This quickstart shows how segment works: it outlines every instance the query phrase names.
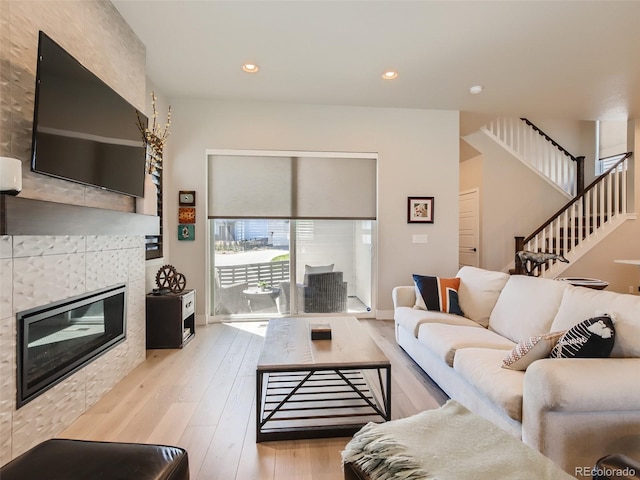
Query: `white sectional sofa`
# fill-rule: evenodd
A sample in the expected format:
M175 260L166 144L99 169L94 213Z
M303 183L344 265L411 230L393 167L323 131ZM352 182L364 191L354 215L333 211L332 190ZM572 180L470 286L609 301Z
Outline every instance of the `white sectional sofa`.
M461 279L457 297L464 316L414 308L416 297L414 286L400 286L393 289L394 313L397 342L430 377L450 396L474 412L490 420L553 460L569 473L575 476L576 468L593 466L598 459L607 454L619 452L640 460L640 297L571 286L564 282L525 276L516 276L464 266L456 275ZM503 368L503 360L518 343L532 336L565 330L603 311L614 318L615 342L609 358L545 358L534 361L524 372Z

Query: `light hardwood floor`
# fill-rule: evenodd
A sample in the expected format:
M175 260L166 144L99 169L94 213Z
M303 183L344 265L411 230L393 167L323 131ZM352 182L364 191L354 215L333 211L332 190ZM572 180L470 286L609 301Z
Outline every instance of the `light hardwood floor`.
M183 350L147 350L147 360L136 369L61 434L60 438L166 444L180 446L188 451L192 480L272 480L338 480L343 478L340 453L350 438L321 439L255 443L255 369L261 349L266 322L245 322L200 326L194 339ZM393 322L377 320L360 320L367 330L392 362L392 418L402 418L427 409L436 408L446 401L446 397L395 343Z

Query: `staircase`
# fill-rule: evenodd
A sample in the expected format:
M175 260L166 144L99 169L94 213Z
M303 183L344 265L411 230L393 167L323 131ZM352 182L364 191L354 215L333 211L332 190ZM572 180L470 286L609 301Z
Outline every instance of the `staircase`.
M557 253L571 262L550 261L535 270L534 275L550 278L556 277L627 220L635 219L636 215L627 212L627 175L631 153L622 154L619 159L611 159L612 166L590 185L584 189L584 157L573 156L538 127L525 118L512 118L498 117L479 130L515 157L568 199L568 203L528 237L516 237L516 252L522 250ZM522 266L516 260L515 273L524 273Z
M549 252L564 256L570 262L575 262L624 222L630 219L635 219L636 215L627 212L627 175L631 153L625 154L604 173L527 238L516 237L516 251L523 250ZM550 278L555 278L568 268L568 264L556 261L550 261L538 268L534 275ZM516 264L516 273L522 273L521 265Z

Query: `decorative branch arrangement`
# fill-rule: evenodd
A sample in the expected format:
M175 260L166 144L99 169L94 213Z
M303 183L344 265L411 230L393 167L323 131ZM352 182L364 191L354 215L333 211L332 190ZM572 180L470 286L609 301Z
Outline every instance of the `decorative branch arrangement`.
M162 129L158 121L158 114L156 106L156 96L154 92L151 92L152 102L152 108L153 112L151 128L149 128L139 114L137 114L138 125L139 129L143 136L144 143L148 150L148 154L145 169L146 173L151 173L158 169L162 169L162 161L163 151L169 134L169 129L171 122L171 106L168 107L167 121Z

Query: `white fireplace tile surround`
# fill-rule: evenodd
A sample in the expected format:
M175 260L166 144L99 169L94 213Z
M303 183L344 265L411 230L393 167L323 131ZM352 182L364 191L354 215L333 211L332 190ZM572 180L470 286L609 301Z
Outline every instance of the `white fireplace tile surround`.
M81 294L86 292L85 282L86 262L85 252L70 254L57 254L45 256L23 257L16 257L13 261L13 305L14 311L20 311L50 303L57 300Z
M2 465L34 445L58 434L145 359L145 279L144 236L115 235L111 236L0 236L0 243L0 287L0 453ZM16 312L67 298L119 283L127 283L127 339L54 387L16 411Z
M86 257L86 285L87 291L91 291L111 285L125 282L128 277L128 264L129 254L124 250L109 250L97 252L87 252Z
M13 258L26 257L31 257L60 254L71 254L86 251L85 243L86 245L85 237L79 236L13 236Z
M6 236L0 236L0 259L5 259L12 258L12 243L10 237Z
M3 294L3 292L10 292L12 288L13 275L12 264L12 245L10 237L6 236L0 236L0 318L4 318L10 316L12 313L12 299L10 295Z

